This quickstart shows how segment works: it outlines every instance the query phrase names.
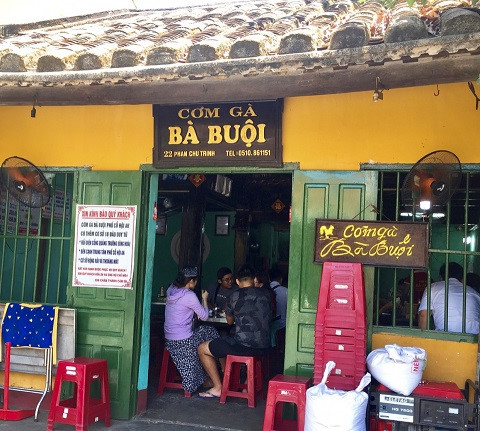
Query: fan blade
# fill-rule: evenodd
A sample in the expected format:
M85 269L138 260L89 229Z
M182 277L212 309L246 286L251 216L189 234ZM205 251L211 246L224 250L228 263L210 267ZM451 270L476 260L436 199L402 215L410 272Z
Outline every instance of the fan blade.
M19 182L19 183L23 183L27 186L31 186L37 182L38 178L38 174L34 171L30 171L24 172L23 173L21 169L10 167L12 168L7 168L10 176L13 180Z
M19 168L12 167L8 167L7 169L6 167L9 177L16 181L23 182L24 178L24 176L20 170Z

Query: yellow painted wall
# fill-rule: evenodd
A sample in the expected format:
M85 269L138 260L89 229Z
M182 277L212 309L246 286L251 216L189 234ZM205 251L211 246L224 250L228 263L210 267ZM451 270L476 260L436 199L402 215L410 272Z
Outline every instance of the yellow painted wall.
M463 163L479 163L480 111L475 111L475 100L466 83L440 85L440 96L434 97L435 86L390 90L384 92L384 101L372 103L372 92L363 92L333 95L302 97L286 99L283 120L283 158L285 162L300 162L301 169L356 170L363 162L388 163L412 163L431 151L442 149L455 152ZM96 170L137 170L141 164L152 164L153 130L152 106L148 105L122 106L38 107L36 119L30 117L30 107L0 107L0 160L12 155L22 156L41 166L91 166Z
M440 86L440 95L435 97L436 86L431 86L384 91L384 100L376 103L372 102L372 92L366 92L290 99L286 101L283 126L284 144L284 161L301 161L301 169L340 169L351 170L358 169L360 163L368 162L383 163L413 163L429 152L442 149L452 151L457 155L462 163L480 163L480 148L478 144L480 128L480 111L475 111L475 100L466 83ZM480 86L476 85L478 94Z
M465 380L469 378L475 381L476 364L477 356L477 344L462 342L422 338L386 333L380 333L372 335L372 349L382 348L387 344L397 344L403 346L413 346L425 349L427 353L427 365L422 377L426 380L437 381L454 381L460 388L464 388Z
M137 170L141 164L152 163L153 133L152 107L148 104L139 106L61 107L39 107L35 118L30 117L31 107L0 107L0 159L15 155L23 157L40 166L90 166L96 170Z

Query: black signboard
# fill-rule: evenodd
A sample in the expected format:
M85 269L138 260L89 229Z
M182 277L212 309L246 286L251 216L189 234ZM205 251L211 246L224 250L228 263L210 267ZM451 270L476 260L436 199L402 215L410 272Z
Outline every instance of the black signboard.
M283 100L278 100L192 105L154 105L153 111L154 119L154 136L153 163L154 167L200 166L245 166L282 167L281 126L281 120L283 108Z
M316 219L314 262L319 262L329 261L357 262L368 265L391 267L424 268L428 266L428 223L393 222L377 221L362 221L323 219Z

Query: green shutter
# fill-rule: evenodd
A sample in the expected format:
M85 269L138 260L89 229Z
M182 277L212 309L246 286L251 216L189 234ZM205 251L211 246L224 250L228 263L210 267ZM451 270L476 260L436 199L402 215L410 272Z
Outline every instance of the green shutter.
M343 219L375 219L376 215L369 205L377 202L377 173L370 171L342 172L309 171L295 171L294 175L292 205L292 216L290 234L290 253L287 322L287 335L285 362L285 373L291 375L313 375L314 328L322 265L313 263L314 253L315 219L320 218ZM371 305L373 294L373 269L364 267L369 334L371 333Z
M110 397L112 417L120 419L129 419L133 414L137 387L136 378L133 374L133 357L135 314L137 291L137 250L134 251L135 263L133 279L133 289L102 288L90 287L74 287L70 285L68 297L77 312L77 338L76 355L107 359L109 368ZM137 213L135 243L138 249L139 221L141 195L141 171L113 172L88 171L79 173L77 204L114 205L137 205ZM75 206L72 214L76 214Z

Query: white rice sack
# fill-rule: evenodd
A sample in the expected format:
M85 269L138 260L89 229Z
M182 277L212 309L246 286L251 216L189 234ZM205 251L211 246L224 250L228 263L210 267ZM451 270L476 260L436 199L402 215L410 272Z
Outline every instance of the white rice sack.
M321 383L308 389L306 393L306 403L305 424L304 431L366 431L366 419L368 400L368 394L362 390L371 382L371 377L369 373L364 376L356 389L351 391L346 391L329 389L325 383L330 373L336 365L332 360L326 364L326 368Z
M413 347L404 347L394 344L372 351L367 357L367 367L372 376L379 382L394 392L407 396L416 388L422 379L423 371L426 365L426 353L424 349Z

